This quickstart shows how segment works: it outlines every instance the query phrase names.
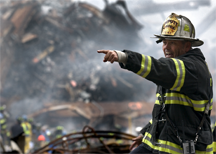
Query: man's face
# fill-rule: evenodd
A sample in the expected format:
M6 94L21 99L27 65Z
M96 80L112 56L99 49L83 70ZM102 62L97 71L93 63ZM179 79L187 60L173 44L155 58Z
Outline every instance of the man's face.
M185 44L185 42L184 41L174 40L170 40L164 39L163 41L163 45L162 47L164 54L166 58L174 58L179 56L185 53L186 53Z

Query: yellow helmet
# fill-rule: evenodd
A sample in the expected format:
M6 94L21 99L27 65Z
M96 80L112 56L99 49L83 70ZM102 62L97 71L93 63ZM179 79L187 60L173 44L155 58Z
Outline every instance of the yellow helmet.
M186 17L181 15L178 15L174 13L170 13L172 14L166 19L162 26L161 33L160 35L155 35L157 39L158 37L159 39L159 40L155 42L160 43L163 39L180 40L184 40L189 41L191 42L193 47L199 46L203 45L204 42L202 40L196 39L195 38L195 29L193 25L190 20Z

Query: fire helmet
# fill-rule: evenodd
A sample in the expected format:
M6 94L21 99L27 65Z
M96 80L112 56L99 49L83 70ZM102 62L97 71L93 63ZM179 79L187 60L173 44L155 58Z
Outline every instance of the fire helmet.
M44 136L43 135L39 135L38 137L38 141L45 141L46 140Z
M163 39L178 40L182 40L189 41L192 43L192 47L200 46L203 45L204 42L202 40L196 39L195 38L195 29L193 25L190 20L186 17L181 15L178 15L174 13L170 13L172 14L166 19L162 26L161 30L161 34L159 35L155 35L156 38L159 38L159 40L155 42L159 43L162 42Z

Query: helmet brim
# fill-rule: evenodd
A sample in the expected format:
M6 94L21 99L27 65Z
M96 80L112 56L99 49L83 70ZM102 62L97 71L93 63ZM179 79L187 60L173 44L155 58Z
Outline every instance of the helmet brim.
M192 43L192 47L195 47L203 45L204 43L202 40L196 39L185 37L181 36L183 37L169 36L157 35L153 35L156 36L152 38L159 38L161 40L165 39L172 40L181 40L190 41Z

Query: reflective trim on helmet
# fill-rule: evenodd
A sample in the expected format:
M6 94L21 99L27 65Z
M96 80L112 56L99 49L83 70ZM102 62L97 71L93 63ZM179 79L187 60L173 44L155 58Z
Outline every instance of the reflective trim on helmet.
M190 29L189 25L185 24L184 29L184 31L190 32Z
M193 108L195 111L204 112L206 104L207 102L208 104L208 100L193 100L191 99L187 96L183 94L177 93L165 93L166 98L165 100L165 104L175 104L182 105L186 106L193 107ZM212 110L213 106L213 98L212 98L210 103L210 107L209 110ZM155 105L156 104L160 105L160 103L158 99L155 101ZM160 95L158 92L156 95L157 99Z
M175 63L177 75L176 80L172 88L171 89L171 90L180 91L184 83L185 77L185 67L183 61L178 59L172 58L171 58L174 62Z
M144 78L150 73L151 69L152 61L150 56L146 56L142 55L141 69L136 73Z
M150 133L146 132L143 138L142 142L146 144L152 148L153 149L159 151L170 153L181 154L183 153L183 148L182 150L181 146L171 142L163 140L159 140L158 138L156 146L155 144L154 146L150 140L152 135ZM202 153L209 154L213 154L213 147L216 147L216 146L213 145L215 144L209 144L211 145L207 145L206 151L200 151L196 150L195 153L198 154L204 154Z

